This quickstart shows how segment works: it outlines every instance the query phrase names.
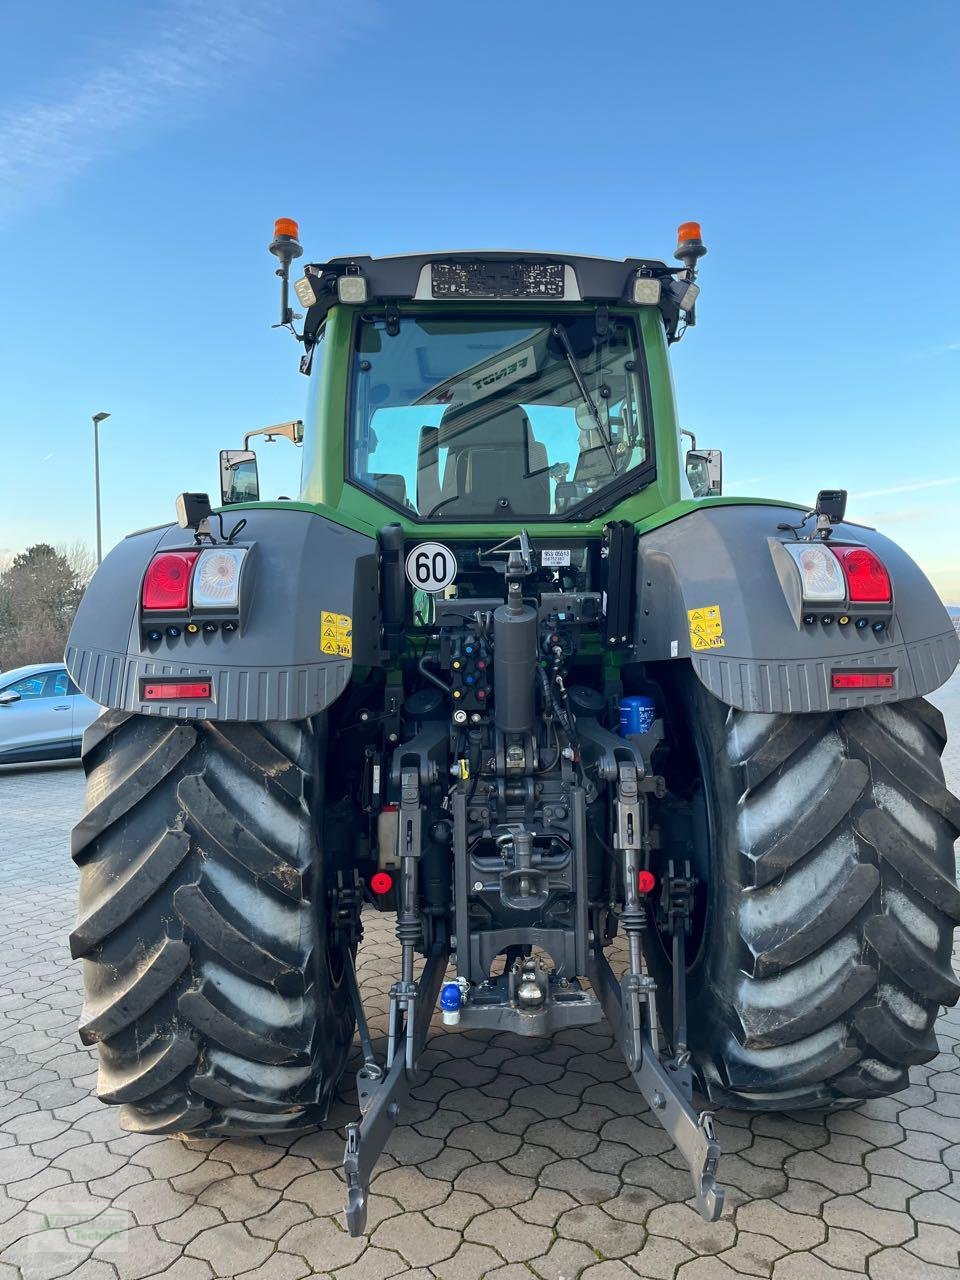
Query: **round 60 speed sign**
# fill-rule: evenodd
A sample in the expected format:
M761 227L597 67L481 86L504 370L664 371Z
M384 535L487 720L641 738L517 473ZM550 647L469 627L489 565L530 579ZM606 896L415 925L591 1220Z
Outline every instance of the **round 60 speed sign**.
M408 553L405 563L406 576L414 587L428 593L437 593L443 590L453 582L457 571L457 561L452 551L441 543L426 542L417 545Z

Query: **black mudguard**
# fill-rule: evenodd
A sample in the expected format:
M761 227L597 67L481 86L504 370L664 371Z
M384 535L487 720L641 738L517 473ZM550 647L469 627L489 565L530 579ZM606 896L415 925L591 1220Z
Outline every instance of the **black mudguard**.
M239 628L234 632L186 633L148 643L140 601L143 577L157 551L195 548L192 531L173 525L132 534L111 551L89 584L70 633L65 658L70 675L84 694L104 706L143 714L237 721L297 720L314 715L330 705L347 687L354 663L371 666L378 661L379 635L376 540L303 511L264 508L245 510L246 525L233 544L249 548L242 577ZM160 677L181 680L205 676L212 680L212 698L203 702L143 701L143 681ZM321 649L321 625L324 612L351 620L350 654L327 654Z
M873 529L845 523L835 526L833 541L863 544L873 550L887 568L893 588L893 608L873 605L816 606L817 622L809 624L781 545L796 535L777 528L781 522L796 526L802 513L773 505L709 506L639 536L635 652L639 661L688 660L705 686L727 705L751 711L790 713L834 710L916 698L944 684L960 660L960 640L935 590L914 561L894 543ZM833 691L832 672L872 668L894 672L894 687L887 689ZM869 619L863 630L855 626L858 616ZM852 619L844 626L837 621L844 613ZM884 628L875 632L873 622L883 619Z

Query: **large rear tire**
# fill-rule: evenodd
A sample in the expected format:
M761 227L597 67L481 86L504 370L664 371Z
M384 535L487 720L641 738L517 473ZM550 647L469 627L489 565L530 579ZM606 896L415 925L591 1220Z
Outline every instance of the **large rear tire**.
M100 1049L98 1096L106 1103L120 1103L123 1127L140 1132L238 1136L309 1127L324 1120L352 1039L353 1013L334 953L327 946L327 891L331 870L319 844L313 813L322 811L323 722L244 724L180 721L108 711L86 733L83 756L87 779L85 814L73 832L73 856L80 869L80 907L70 949L84 960L86 1000L79 1034Z
M717 701L689 671L675 688L698 763L706 833L705 911L688 970L690 1048L704 1087L715 1102L746 1109L830 1108L905 1088L909 1065L928 1061L939 1052L933 1024L941 1006L957 1003L960 987L950 967L953 929L960 918L953 845L960 826L960 802L945 787L940 758L946 736L940 711L921 699L836 713L789 716L738 711ZM666 957L659 953L660 977L670 979ZM663 1001L660 1016L669 1020L669 1001Z

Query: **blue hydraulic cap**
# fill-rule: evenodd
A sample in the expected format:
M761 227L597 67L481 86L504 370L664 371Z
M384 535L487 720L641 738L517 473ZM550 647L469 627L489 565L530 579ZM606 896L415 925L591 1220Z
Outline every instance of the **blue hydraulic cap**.
M457 981L445 982L440 992L439 1005L442 1012L444 1025L457 1025L460 1020L460 1011L462 1003L462 994Z
M619 732L621 736L645 733L652 728L656 715L656 706L653 698L641 695L631 695L621 698L619 705Z

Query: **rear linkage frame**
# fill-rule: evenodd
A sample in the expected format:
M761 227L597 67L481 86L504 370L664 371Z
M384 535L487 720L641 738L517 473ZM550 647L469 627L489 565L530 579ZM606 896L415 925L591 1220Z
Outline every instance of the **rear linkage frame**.
M672 995L675 1038L672 1057L662 1057L655 1005L656 982L643 969L642 938L648 925L646 904L637 879L650 844L646 794L662 792L663 779L646 776L640 753L599 726L580 722L581 735L593 748L600 776L615 784L615 838L623 873L624 907L619 918L628 942L628 971L618 981L596 935L586 956L588 976L636 1085L690 1167L695 1207L706 1221L717 1220L723 1209L724 1193L715 1180L721 1152L711 1112L693 1108L693 1075L686 1043L686 935L690 928L694 882L688 862L669 862L658 911L661 929L672 938L673 972ZM385 1067L378 1063L364 1012L351 947L343 942L345 976L357 1016L363 1063L356 1075L360 1118L348 1125L343 1166L347 1184L346 1224L352 1237L365 1233L370 1179L412 1088L418 1083L418 1066L451 954L449 945L434 941L418 982L414 977L415 951L422 938L416 895L422 834L421 775L424 762L401 770L399 906L396 931L401 947L401 975L390 991ZM454 847L454 858L466 858L466 850Z

